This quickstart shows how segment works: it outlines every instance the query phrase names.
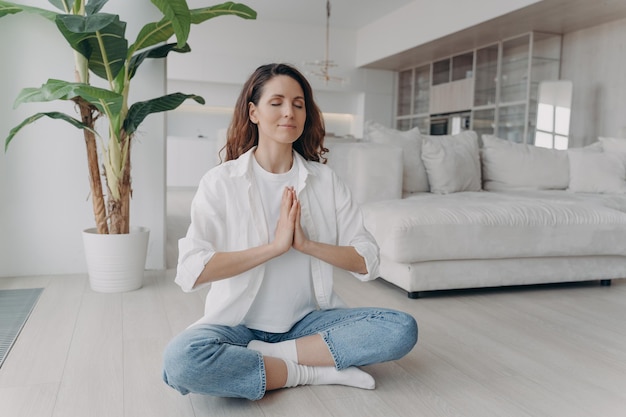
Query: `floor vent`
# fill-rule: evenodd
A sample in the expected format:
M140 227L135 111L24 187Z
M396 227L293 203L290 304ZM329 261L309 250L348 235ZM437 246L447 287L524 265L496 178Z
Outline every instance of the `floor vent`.
M35 288L33 289L22 289L0 290L0 368L32 311L44 288Z

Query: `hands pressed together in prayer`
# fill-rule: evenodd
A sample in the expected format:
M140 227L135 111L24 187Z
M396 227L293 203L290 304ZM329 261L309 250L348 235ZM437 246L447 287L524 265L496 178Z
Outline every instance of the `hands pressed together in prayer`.
M273 243L281 253L287 252L292 247L297 250L304 252L304 248L308 241L301 226L301 205L297 197L296 190L292 187L285 187L282 197L280 209L280 214L275 233L275 238Z

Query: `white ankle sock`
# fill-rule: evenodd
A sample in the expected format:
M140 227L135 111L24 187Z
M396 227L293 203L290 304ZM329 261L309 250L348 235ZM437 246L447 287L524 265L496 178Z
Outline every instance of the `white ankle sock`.
M294 362L287 360L286 362L288 374L285 387L293 387L299 385L343 385L365 389L375 389L375 381L372 376L354 366L343 370L338 370L333 367L315 367L300 365Z
M291 340L275 343L271 343L255 340L253 340L246 346L250 349L261 352L265 356L276 357L288 361L292 361L297 363L298 360L296 344L296 340Z

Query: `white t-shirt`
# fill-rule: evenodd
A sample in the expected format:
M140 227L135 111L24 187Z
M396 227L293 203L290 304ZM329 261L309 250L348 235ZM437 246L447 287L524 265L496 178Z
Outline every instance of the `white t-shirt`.
M238 251L265 244L269 241L271 233L265 221L261 198L253 171L254 147L238 158L225 162L211 169L201 180L191 205L191 223L185 237L179 240L179 257L175 280L184 292L207 290L204 315L190 325L206 324L230 326L236 326L242 323L258 293L265 274L265 263L231 278L198 284L197 280L211 258L219 251ZM368 272L364 274L350 272L354 277L362 281L375 280L379 275L379 250L374 237L364 228L362 212L352 199L348 188L327 165L311 161L307 161L294 151L294 163L297 167L298 181L296 188L302 209L301 225L311 240L332 245L353 246L365 260ZM310 268L316 302L320 309L347 307L333 289L333 266L314 257L310 257Z
M249 328L275 333L283 333L289 331L295 323L317 308L311 275L310 256L291 248L288 252L265 263L265 272L261 286L242 324ZM279 218L282 195L285 187L296 187L298 179L298 173L297 164L293 164L292 168L286 173L276 174L265 171L253 157L253 172L261 197L265 217L270 235L270 240L274 240L274 232Z

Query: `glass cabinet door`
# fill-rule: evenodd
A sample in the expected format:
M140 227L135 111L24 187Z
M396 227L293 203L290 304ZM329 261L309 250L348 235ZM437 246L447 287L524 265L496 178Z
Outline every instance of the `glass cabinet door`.
M474 106L495 105L496 101L498 72L498 56L499 46L497 44L476 50L476 67L474 97Z
M519 104L521 105L505 106L500 107L498 111L498 117L496 135L501 138L518 143L524 143L525 139L524 135L526 119L526 104Z
M450 82L450 58L439 61L433 63L433 80L432 85L437 85Z
M430 132L430 117L428 116L424 116L422 117L417 117L412 120L412 124L411 127L413 128L417 127L419 130L421 134L429 134Z
M411 105L413 89L413 85L412 81L413 75L413 70L407 70L399 73L398 84L397 114L399 116L411 115Z
M552 81L559 80L561 47L561 36L552 34L538 33L533 33L531 71L529 107L528 106L529 122L526 143L540 146L542 139L538 129L538 97L540 83L544 81Z
M561 35L539 33L533 32L531 74L531 83L538 86L539 82L547 80L559 80L560 67L561 45L562 39Z
M405 118L401 119L397 119L396 122L396 129L402 131L407 131L411 129L411 124L412 120L409 118Z
M413 114L429 114L430 96L430 65L425 65L414 69L414 82L415 90L413 108Z
M495 109L484 109L482 110L477 110L473 111L472 116L473 117L472 124L472 129L477 133L480 138L483 135L495 135Z
M421 117L406 118L396 119L396 129L402 131L407 131L417 127L422 134L429 134L430 130L430 120L429 116L419 116Z
M473 67L474 53L472 52L463 54L452 57L452 68L451 81L455 81L474 77L473 76Z
M512 103L526 101L528 94L529 69L530 51L530 34L502 42L502 56L500 82L500 103Z

